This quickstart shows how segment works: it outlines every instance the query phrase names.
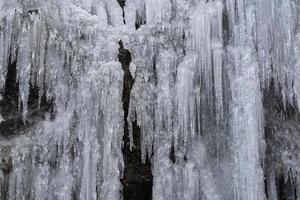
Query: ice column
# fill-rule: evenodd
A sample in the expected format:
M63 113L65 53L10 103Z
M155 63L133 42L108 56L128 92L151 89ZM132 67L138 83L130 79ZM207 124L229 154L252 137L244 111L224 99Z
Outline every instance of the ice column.
M234 48L229 50L232 58L234 69L231 80L232 101L231 106L232 117L231 121L232 133L232 142L234 165L233 179L234 183L234 200L264 200L264 192L263 173L261 165L261 157L263 141L263 135L262 116L263 112L262 101L262 95L260 89L260 85L258 71L258 63L252 58L251 49L247 48L239 49Z

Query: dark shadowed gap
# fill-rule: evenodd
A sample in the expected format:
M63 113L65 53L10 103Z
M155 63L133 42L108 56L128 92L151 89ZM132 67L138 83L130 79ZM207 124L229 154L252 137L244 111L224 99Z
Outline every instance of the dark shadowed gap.
M139 14L136 10L136 15L135 26L136 30L140 28L140 26L141 26L147 23L146 21L145 10L146 9L144 5L144 12L142 12L143 16L140 16L140 12Z
M226 7L226 3L225 6L224 10L223 8L222 19L222 27L223 31L222 35L223 39L223 45L226 46L228 45L230 37L230 32L229 23L228 12Z
M137 122L133 122L133 140L135 148L130 151L129 131L127 119L130 100L130 95L134 82L134 80L130 72L129 67L131 60L131 54L128 49L124 48L122 41L119 41L119 52L118 57L121 64L124 72L123 87L123 93L122 97L124 113L124 135L123 139L124 145L122 150L124 159L124 171L123 176L121 180L123 187L123 200L152 200L152 191L153 179L151 169L151 162L147 159L145 165L141 161L140 132L140 127L138 127Z
M21 124L21 118L18 114L18 98L19 88L16 82L16 62L11 63L11 58L9 58L9 65L5 85L5 89L3 95L3 99L0 103L1 114L6 121L2 122L0 125L0 135L6 137L14 135L14 130L18 128ZM9 179L12 168L13 168L12 164L12 160L9 156L9 158L3 158L0 162L0 168L3 174L3 178L0 184L1 186L0 191L2 199L8 199L9 183Z
M293 122L295 123L299 123L299 113L296 107L288 103L285 107L282 98L276 94L274 83L272 79L269 89L265 89L264 94L263 101L265 120L265 127L264 127L266 147L265 166L264 172L265 174L265 192L268 199L272 191L268 191L268 184L269 186L268 179L269 171L270 169L274 170L275 174L275 179L276 191L278 200L298 200L296 189L297 191L297 186L293 180L283 172L283 169L278 167L274 168L274 162L280 162L282 161L277 157L281 150L276 146L285 141L280 141L275 137L274 133L276 129L284 128L286 124Z
M46 99L45 94L41 99L40 109L38 103L39 95L39 91L38 87L31 84L30 85L29 95L28 100L28 113L26 122L23 121L21 115L23 107L19 104L18 100L19 96L19 84L17 81L17 76L16 65L17 61L13 61L9 58L9 62L3 97L3 99L0 103L1 114L5 121L0 124L0 135L2 136L9 137L13 136L18 135L20 131L34 124L38 119L43 118L45 113L50 113L52 120L54 117L54 102L52 99L49 103Z
M8 196L9 186L9 179L12 168L12 159L10 158L5 159L3 158L0 163L1 169L3 173L3 180L2 180L0 185L1 185L0 189L1 194L0 195L2 198L0 198L6 200Z
M11 136L15 134L15 130L22 125L21 124L21 116L18 111L18 102L19 86L16 80L16 61L11 62L11 58L9 58L9 62L6 80L5 84L5 88L2 101L0 101L1 114L5 121L0 124L0 132L2 136Z
M139 16L138 12L136 10L136 15L135 26L136 30L139 29L140 26L144 24L146 24L145 16ZM126 4L126 0L117 0L119 4L122 9L123 23L126 24L125 13L125 12L124 8ZM145 11L145 8L144 9Z
M123 23L126 24L125 15L124 7L125 7L126 0L117 0L119 4L122 9Z

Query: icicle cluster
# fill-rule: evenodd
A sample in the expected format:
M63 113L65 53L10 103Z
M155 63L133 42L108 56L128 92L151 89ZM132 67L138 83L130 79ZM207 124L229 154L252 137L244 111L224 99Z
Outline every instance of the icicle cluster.
M297 48L297 27L299 23L299 4L295 1L229 1L182 1L172 2L172 18L177 24L165 20L149 21L137 31L144 34L150 28L152 34L130 41L134 55L134 61L138 69L132 97L130 121L136 119L142 128L142 143L143 159L153 146L154 199L256 199L265 199L263 166L265 155L263 99L263 89L269 87L274 80L277 94L286 103L297 105ZM160 16L159 10L145 4L145 10ZM281 63L275 68L275 60L292 63L284 68ZM167 6L168 1L157 3L156 8ZM143 50L134 48L136 46L146 46ZM185 184L179 181L187 179L191 182ZM165 57L165 61L161 65L161 57ZM170 158L175 153L176 161ZM293 177L299 177L294 173Z
M117 57L118 50L117 41L118 36L106 37L102 35L110 35L119 15L104 19L100 16L91 14L85 10L85 5L79 2L52 2L49 6L47 1L23 1L21 5L17 4L13 5L5 4L1 9L9 8L2 17L1 24L1 93L5 88L5 82L8 70L16 61L16 80L19 87L19 108L23 115L23 123L27 123L28 100L32 87L38 87L38 101L40 106L42 97L54 104L55 120L47 114L44 120L39 119L34 126L24 131L25 135L4 139L0 143L1 168L7 170L1 170L0 175L1 199L76 199L119 199L121 190L120 179L123 169L123 158L121 149L123 134L123 112L121 99L123 74L122 69ZM106 2L109 10L120 10L120 5ZM103 24L111 28L103 29L97 20L104 20Z
M6 91L15 66L18 101L15 105L21 115L22 128L18 130L18 134L8 137L0 132L0 199L76 199L89 200L98 199L113 200L122 199L120 182L124 167L122 147L125 122L122 104L123 80L122 67L118 59L118 40L122 41L131 54L130 72L134 80L127 119L131 149L139 148L134 145L134 120L141 130L140 137L141 160L144 164L148 158L151 163L153 178L152 199L157 200L263 200L267 198L274 200L281 198L279 191L284 187L286 198L296 200L300 199L299 140L299 131L296 117L288 116L290 107L300 108L300 1L294 0L127 0L124 6L116 0L40 0L0 1L0 101L8 101ZM266 92L271 92L283 107L273 121L267 118L275 110L266 111ZM51 111L46 110L42 117L32 117L32 98L37 98L37 110L42 110L43 104L51 104ZM0 110L0 131L4 130L3 122L10 120L8 115Z
M222 5L220 1L206 3L200 2L191 13L190 22L178 13L178 20L184 23L166 24L166 19L158 22L152 29L151 34L128 42L134 55L134 62L137 67L135 84L132 92L129 121L137 120L142 129L142 159L151 154L152 145L154 150L153 165L154 184L153 189L153 199L221 199L212 167L212 162L217 162L218 158L209 159L212 149L207 148L204 143L214 142L215 133L210 134L206 124L215 121L222 123L223 115L223 53L222 30ZM182 10L179 3L177 12L186 12L189 10ZM176 161L170 159L173 148ZM138 31L145 32L148 27L141 27ZM186 32L181 26L191 27ZM169 5L165 1L160 6ZM213 110L217 110L217 114L213 115ZM146 46L141 50L138 46ZM134 43L140 43L136 48Z

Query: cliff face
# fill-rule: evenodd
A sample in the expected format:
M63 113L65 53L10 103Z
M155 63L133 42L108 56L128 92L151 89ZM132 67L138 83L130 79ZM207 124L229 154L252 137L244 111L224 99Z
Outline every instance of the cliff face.
M299 125L300 79L300 2L296 0L93 0L0 0L0 200L17 200L21 199L52 200L149 200L300 200L300 129Z

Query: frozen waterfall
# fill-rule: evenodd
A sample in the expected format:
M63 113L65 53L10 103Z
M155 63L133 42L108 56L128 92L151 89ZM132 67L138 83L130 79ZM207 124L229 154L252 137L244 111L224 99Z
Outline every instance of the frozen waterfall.
M0 0L0 200L300 200L300 0Z

